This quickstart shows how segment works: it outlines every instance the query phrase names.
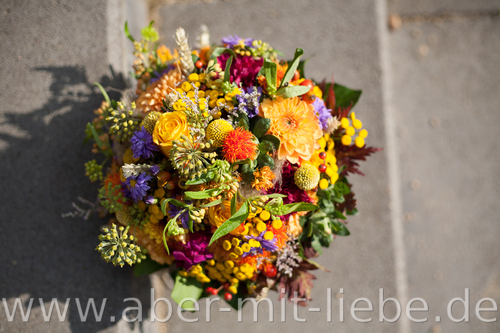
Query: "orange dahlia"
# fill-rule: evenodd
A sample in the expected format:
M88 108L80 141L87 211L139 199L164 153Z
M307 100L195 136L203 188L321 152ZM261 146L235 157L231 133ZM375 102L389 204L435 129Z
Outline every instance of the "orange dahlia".
M317 141L323 134L319 121L315 114L314 105L303 102L300 98L296 97L285 99L278 97L275 99L266 99L260 105L260 116L271 119L271 125L269 133L279 138L281 143L277 153L279 159L286 159L291 163L296 164L303 160L309 160L316 149L320 147Z
M182 75L180 71L176 68L171 70L165 74L158 80L148 87L146 91L142 92L139 96L137 100L137 106L141 109L143 113L147 113L151 111L156 111L160 112L163 105L163 100L167 99L167 95L171 93L175 90L176 86L182 79Z
M253 135L251 132L247 131L242 128L237 128L237 129L230 131L226 136L222 145L223 149L222 151L225 159L231 163L233 163L239 160L244 160L248 158L252 160L256 159L257 147L257 143L253 141Z

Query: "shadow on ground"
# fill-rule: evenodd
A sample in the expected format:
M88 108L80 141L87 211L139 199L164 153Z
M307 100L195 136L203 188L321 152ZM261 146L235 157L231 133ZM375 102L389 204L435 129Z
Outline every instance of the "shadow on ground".
M93 213L87 221L80 217L72 218L62 218L62 213L74 210L72 204L79 196L93 202L97 196L97 184L91 184L84 174L84 162L98 157L90 152L91 144L83 145L85 124L93 119L93 110L99 107L102 97L99 91L88 79L84 67L41 67L32 70L50 73L52 80L50 87L50 97L43 106L28 113L4 112L0 117L0 177L2 186L0 212L0 244L3 244L0 259L3 264L0 274L0 295L7 300L11 312L16 297L22 296L23 306L27 306L30 298L34 298L32 312L28 323L23 324L19 309L13 322L8 322L4 310L0 311L0 332L24 331L30 326L30 332L42 332L53 331L54 326L44 322L38 298L42 298L48 310L51 298L57 298L61 306L70 298L67 321L59 326L59 331L86 332L96 332L115 324L112 317L117 321L121 318L123 309L132 304L122 302L125 298L130 297L131 272L129 268L116 268L104 262L95 249L100 226L106 222ZM94 298L98 312L105 297L106 303L102 321L97 322L91 309L86 322L81 321L75 298L80 298L84 314L89 299ZM99 82L105 87L124 88L123 76L102 77ZM117 98L118 93L111 91L110 96ZM51 321L58 320L55 310ZM148 284L150 280L144 279L138 283Z

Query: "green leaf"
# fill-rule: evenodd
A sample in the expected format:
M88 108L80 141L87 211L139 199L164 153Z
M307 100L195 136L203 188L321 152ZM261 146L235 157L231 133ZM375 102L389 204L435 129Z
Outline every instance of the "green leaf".
M343 203L345 202L345 198L341 195L339 196L337 196L333 197L333 201L337 202L338 203Z
M176 219L175 218L170 220L169 220L165 227L164 226L163 235L163 240L164 246L168 254L170 254L169 252L169 248L166 239L166 233L168 229L172 222L172 220L174 224Z
M193 63L195 63L199 60L201 59L197 56L198 55L192 54L191 55Z
M224 75L224 82L229 82L230 80L230 68L233 60L233 56L231 55L227 61L226 63Z
M189 206L189 205L181 201L172 198L168 198L164 200L163 200L161 204L161 209L164 215L167 215L166 210L167 204L171 203L176 206L179 207L185 208Z
M147 255L146 259L141 260L141 262L134 265L134 276L138 277L139 276L148 275L153 273L163 268L167 267L167 265L163 265L153 260L148 256Z
M286 99L302 95L306 93L310 90L310 87L304 86L298 85L300 86L292 86L282 87L277 91L276 95L280 96Z
M316 205L308 203L302 202L298 202L300 203L294 203L283 205L269 205L269 204L265 206L265 209L269 211L271 214L280 216L290 214L294 212L303 211L313 211L318 209L319 207Z
M249 158L248 158L244 160L237 160L237 161L232 163L231 166L232 167L236 165L250 165L252 162L253 161Z
M304 52L301 48L297 48L295 52L294 58L291 65L288 68L285 74L281 83L282 87L285 83L289 83L290 81L293 77L298 66L300 61L300 57L302 56Z
M237 206L237 193L235 193L232 198L231 201L231 216L233 216L235 214Z
M342 219L342 220L346 220L347 218L339 211L335 211L334 214L335 218Z
M210 59L213 60L214 60L225 52L227 52L231 54L235 59L236 57L236 56L235 52L231 49L220 47L218 47L214 49L214 50L211 54Z
M304 68L306 63L307 63L309 59L305 59L307 60L302 60L300 61L297 69L300 73L300 76L303 78L305 78L305 72Z
M322 254L322 250L320 240L319 242L319 237L314 236L311 242L311 245L316 252L321 255Z
M88 125L91 130L93 137L96 142L96 144L100 147L98 148L102 148L104 145L100 139L97 132L92 124L88 123Z
M94 82L94 86L95 84L100 90L103 96L110 107L112 106L111 101L107 93L103 87L102 86L102 85L97 82Z
M309 221L315 223L328 217L327 216L324 211L320 211L316 213L309 217Z
M175 282L174 287L170 295L173 300L179 304L183 300L187 298L192 298L198 300L201 296L203 292L203 285L194 278L192 277L181 277L178 273L175 278ZM182 309L190 309L194 308L194 303L191 301L187 301L182 304Z
M219 199L215 200L207 204L199 206L205 208L206 208L210 207L215 206L222 203L222 199Z
M205 173L198 177L196 177L193 179L185 182L185 185L197 185L205 183L211 181L214 177L214 173L210 171L210 172Z
M236 121L239 127L241 127L246 130L249 130L250 125L249 124L249 119L247 115L243 113L241 113L236 119Z
M281 197L282 198L287 197L287 195L280 194L278 193L273 193L275 194L270 194L262 195L267 197L270 198L277 198Z
M351 234L343 222L331 221L330 226L332 230L333 233L338 235L341 236L347 236Z
M346 210L346 215L348 215L352 216L357 214L358 213L358 209L356 208L352 209L354 210Z
M197 200L210 198L218 195L223 191L217 188L213 188L215 189L210 189L202 191L188 191L184 193L184 198L187 199L192 199Z
M280 139L272 135L264 135L264 136L260 138L260 140L261 142L266 141L271 142L273 145L275 150L278 150L280 146Z
M129 30L128 26L128 22L126 20L125 25L125 26L124 30L127 37L133 42L135 42L135 40L132 36Z
M271 125L271 119L259 117L261 119L258 119L254 126L252 131L255 136L260 139L261 137L265 136Z
M272 170L275 166L275 163L272 157L264 153L260 153L257 159L258 165L259 167L263 167L267 166L271 168Z
M248 201L245 201L238 211L227 220L216 230L211 239L209 245L210 245L216 240L232 231L238 227L242 223L245 221L249 214L249 208Z
M264 62L264 75L266 79L267 85L267 91L272 95L275 91L276 93L277 73L277 64L265 58Z
M336 182L334 188L335 186L335 189L339 191L339 192L343 194L347 194L350 193L350 189L347 184L346 184L343 182Z
M272 142L268 141L262 141L259 145L258 147L260 152L263 153L272 152L274 149L274 145Z
M362 91L360 90L354 90L341 85L335 83L333 87L335 95L335 106L343 108L351 106L353 107L358 101L361 95Z

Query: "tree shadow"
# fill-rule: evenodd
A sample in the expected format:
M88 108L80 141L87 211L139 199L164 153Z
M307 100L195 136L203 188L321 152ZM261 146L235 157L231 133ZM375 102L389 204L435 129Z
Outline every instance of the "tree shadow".
M85 124L93 119L93 110L99 107L103 99L98 89L88 80L85 68L73 66L34 68L51 74L50 98L41 107L28 113L7 112L0 115L0 178L2 186L0 212L0 236L2 268L0 272L0 296L10 300L9 305L12 312L13 299L27 293L33 299L33 312L39 307L38 298L43 298L47 309L51 299L56 297L62 305L70 298L68 321L73 332L95 332L116 324L125 308L132 305L123 302L124 298L131 297L131 270L127 268L117 268L103 261L97 251L99 227L106 222L93 213L87 221L80 218L62 218L61 213L73 210L71 205L79 196L93 202L97 196L98 184L92 184L84 175L84 162L95 158L99 161L100 156L96 156L90 152L91 146L83 144ZM89 298L93 298L99 311L103 298L107 299L102 321L97 323L91 309L87 322L81 322L75 298L79 298L84 312ZM122 75L102 76L99 81L104 87L125 88L125 82ZM18 309L14 322L10 323L5 320L5 312L0 312L0 330L21 330L21 317ZM36 321L39 331L52 331L55 323L43 323L41 315L29 321ZM117 99L120 94L108 90L110 97ZM54 313L51 321L56 321L58 316ZM149 283L146 278L141 283Z

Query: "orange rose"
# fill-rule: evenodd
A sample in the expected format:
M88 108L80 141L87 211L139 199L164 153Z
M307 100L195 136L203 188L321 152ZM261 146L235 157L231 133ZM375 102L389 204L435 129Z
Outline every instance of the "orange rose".
M189 133L186 115L180 111L170 112L161 114L155 126L153 133L153 140L161 149L164 155L168 156L169 152L172 147L172 141L180 139L181 135L188 135Z

